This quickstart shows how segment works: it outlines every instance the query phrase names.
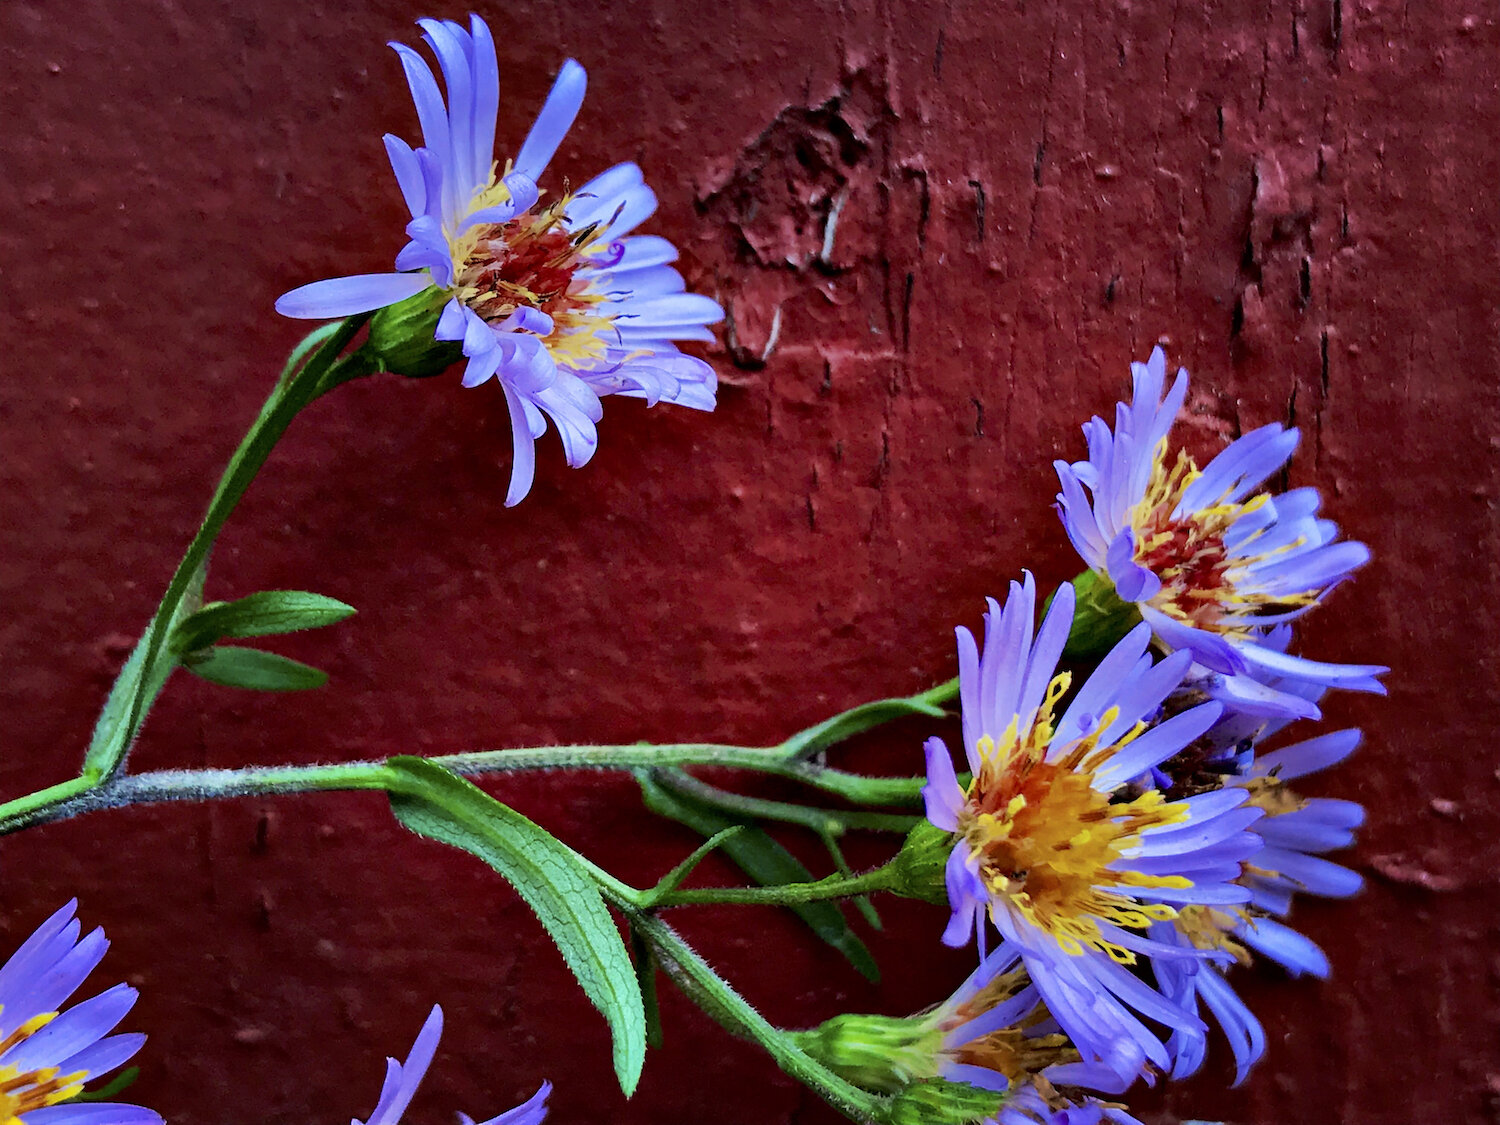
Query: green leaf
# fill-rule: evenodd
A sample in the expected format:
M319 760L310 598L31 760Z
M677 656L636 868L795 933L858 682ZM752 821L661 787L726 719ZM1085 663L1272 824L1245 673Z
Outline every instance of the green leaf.
M184 667L198 677L218 685L262 691L298 691L320 687L328 681L327 673L278 654L237 646L215 646L184 655Z
M590 1000L605 1016L612 1031L614 1067L622 1089L628 1096L634 1091L642 1069L646 1045L646 1020L641 991L626 945L606 907L590 866L577 854L539 826L456 775L424 759L398 756L387 763L393 774L389 795L394 816L409 830L476 855L507 879L536 913Z
M630 931L630 950L637 981L643 998L647 1046L653 1049L660 1049L664 1041L656 982L657 968L653 951L648 940L632 925Z
M140 1068L133 1066L122 1071L107 1083L95 1089L81 1092L66 1100L67 1103L109 1101L133 1084L139 1076Z
M783 846L762 829L752 825L732 837L720 839L719 848L749 877L764 887L811 881L816 877ZM868 980L878 983L880 974L878 966L865 944L853 932L836 904L827 901L788 905L818 937L844 955L858 972ZM641 786L645 804L651 811L692 828L708 838L740 823L666 789L645 771L636 771L636 777Z
M144 721L145 710L160 692L177 664L176 658L166 651L158 650L149 676L144 675L144 665L152 633L149 625L120 671L97 721L84 760L83 775L105 778L118 769L137 731L130 728L132 711L139 697L147 705L137 711L136 728ZM187 582L172 619L173 626L201 607L208 562L206 555Z
M355 614L353 607L330 597L302 591L264 591L230 602L210 605L189 616L174 629L171 644L176 652L192 652L227 637L235 638L282 634L332 625Z

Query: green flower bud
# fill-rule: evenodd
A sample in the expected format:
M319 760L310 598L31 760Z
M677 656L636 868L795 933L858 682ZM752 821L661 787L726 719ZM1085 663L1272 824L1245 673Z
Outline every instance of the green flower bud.
M942 1044L942 1034L934 1017L900 1018L872 1015L846 1014L830 1019L813 1030L791 1033L792 1037L805 1052L851 1083L873 1092L888 1093L900 1090L913 1082L936 1077L938 1057Z
M887 1103L881 1119L889 1125L967 1125L994 1117L1003 1101L1003 1095L966 1084L935 1078L908 1086Z
M1089 569L1072 581L1076 596L1075 615L1064 652L1064 659L1072 661L1091 661L1103 656L1142 620L1137 606L1120 598L1108 576Z
M947 862L955 842L953 834L933 825L924 819L911 830L901 850L891 863L894 872L892 892L938 905L948 905L945 875Z
M450 297L438 287L430 287L411 297L376 311L370 320L367 340L360 350L381 369L405 376L417 378L439 375L463 358L460 343L434 340L434 332L441 312Z

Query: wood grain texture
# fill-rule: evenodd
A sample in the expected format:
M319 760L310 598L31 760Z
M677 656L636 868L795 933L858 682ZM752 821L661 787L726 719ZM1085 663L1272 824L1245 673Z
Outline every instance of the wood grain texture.
M1361 754L1320 786L1371 808L1354 863L1370 882L1359 900L1297 911L1336 966L1329 984L1257 976L1244 987L1267 1024L1271 1053L1239 1091L1219 1050L1200 1081L1140 1096L1146 1121L1391 1123L1500 1121L1496 600L1500 471L1500 149L1500 27L1486 3L1357 2L696 3L658 0L486 8L502 46L502 150L513 150L565 55L590 68L591 96L552 168L578 183L615 159L639 160L663 201L652 228L680 244L689 281L732 309L733 333L708 351L725 384L712 417L611 402L597 458L575 473L547 439L532 497L503 510L510 440L501 396L440 380L366 379L310 409L253 489L215 554L210 597L281 587L317 590L360 607L353 621L276 647L333 673L321 692L266 698L175 680L136 753L137 767L321 760L567 741L774 740L834 709L952 675L952 633L1025 564L1052 583L1077 569L1051 507L1053 458L1080 452L1079 424L1128 389L1126 365L1160 340L1196 377L1182 432L1203 452L1269 420L1303 429L1288 483L1321 486L1332 518L1374 547L1376 561L1311 624L1305 653L1392 665L1389 699L1337 699L1329 720L1368 727ZM271 313L278 293L322 276L388 268L406 220L378 138L416 128L388 38L414 39L412 2L10 0L0 8L0 437L1 791L68 777L116 668L150 612L227 456L300 329ZM401 832L378 797L352 795L113 813L5 840L0 936L9 945L72 893L115 940L107 970L143 989L134 1023L152 1032L137 1093L175 1124L340 1122L372 1108L384 1053L404 1052L432 1001L446 1006L449 1032L411 1122L493 1113L553 1078L557 1123L831 1122L813 1098L680 1002L666 1003L667 1042L628 1105L612 1085L607 1033L524 905L477 862ZM875 989L788 919L757 908L673 917L772 1020L803 1025L842 1010L912 1011L939 999L963 974L966 958L935 949L940 915L897 903L871 944L888 977ZM587 855L643 883L693 846L688 833L642 814L629 782L586 773L509 780L494 790ZM913 772L925 726L910 723L852 747L849 760Z

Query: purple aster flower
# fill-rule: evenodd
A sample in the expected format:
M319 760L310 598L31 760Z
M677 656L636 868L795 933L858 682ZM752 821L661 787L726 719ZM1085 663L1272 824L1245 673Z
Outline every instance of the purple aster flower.
M138 991L121 983L64 1011L63 1004L100 962L109 944L101 928L80 939L81 925L74 917L76 899L49 917L0 968L0 1121L30 1125L161 1125L163 1119L153 1110L126 1104L68 1101L83 1091L84 1084L120 1066L140 1049L146 1038L140 1033L110 1034L132 1008Z
M1219 691L1231 698L1240 687L1264 707L1284 707L1288 715L1316 716L1316 707L1296 695L1278 698L1247 679L1246 674L1262 673L1329 687L1384 692L1376 679L1385 667L1322 663L1298 657L1263 642L1269 627L1298 618L1370 558L1364 543L1337 540L1337 526L1317 517L1320 500L1314 488L1299 488L1275 497L1255 490L1286 463L1297 443L1298 433L1271 423L1240 437L1201 469L1185 452L1168 461L1168 434L1187 394L1188 376L1183 369L1163 396L1167 358L1157 347L1146 364L1133 363L1133 403L1118 405L1114 430L1096 416L1084 429L1089 449L1088 461L1054 463L1060 479L1059 511L1070 540L1091 569L1110 581L1121 600L1134 604L1165 649L1189 651L1203 668L1226 679Z
M375 1109L364 1123L355 1118L351 1125L397 1125L420 1084L433 1057L441 1035L443 1023L441 1008L435 1005L420 1031L404 1064L388 1056L386 1076ZM546 1101L553 1086L545 1081L535 1094L524 1103L484 1122L480 1125L540 1125L547 1115ZM473 1119L463 1114L458 1114L462 1125L475 1125Z
M1114 1093L1122 1091L1135 1076L1123 1077L1107 1066L1085 1060L1043 1005L1041 993L1031 981L1024 964L1022 949L1010 941L1002 941L948 1000L926 1018L940 1037L936 1051L936 1076L998 1092L1010 1092L1035 1079Z
M1287 914L1295 891L1342 898L1357 892L1363 883L1359 875L1322 857L1326 852L1349 846L1365 812L1356 802L1327 798L1301 798L1286 783L1344 760L1357 747L1361 732L1351 729L1328 733L1258 756L1257 744L1286 726L1285 719L1262 720L1260 729L1246 730L1250 717L1236 713L1215 726L1181 758L1158 767L1172 778L1172 784L1190 791L1213 785L1242 789L1249 794L1246 804L1265 814L1248 829L1263 844L1247 861L1241 883L1250 891L1250 901L1234 907L1185 907L1173 921L1153 924L1149 936L1166 944L1227 952L1238 964L1249 965L1255 952L1277 962L1292 975L1328 976L1329 961L1317 944L1279 920ZM1220 963L1152 958L1153 970L1162 993L1194 1012L1202 1001L1223 1031L1235 1058L1237 1085L1266 1050L1266 1037L1259 1021L1233 990ZM1192 1074L1202 1065L1207 1045L1201 1033L1177 1030L1167 1042L1175 1078ZM1207 771L1202 762L1219 763Z
M1147 653L1152 630L1140 624L1104 658L1057 719L1053 711L1071 686L1071 675L1055 671L1075 613L1073 588L1064 584L1033 640L1035 588L1030 575L1013 585L1004 609L991 600L982 655L968 629L957 630L964 745L972 780L967 790L959 786L947 748L939 738L926 743L928 785L922 790L930 823L956 836L945 876L952 915L943 940L961 946L977 931L983 949L986 916L1017 950L1051 1015L1088 1062L1101 1062L1127 1081L1139 1075L1147 1061L1165 1069L1168 1057L1159 1039L1134 1012L1172 1027L1201 1031L1202 1021L1164 998L1127 969L1139 954L1197 958L1218 954L1164 945L1143 934L1152 922L1172 920L1184 904L1231 905L1247 901L1251 892L1235 882L1260 841L1245 830L1262 812L1245 806L1244 791L1223 790L1175 801L1134 782L1202 736L1221 715L1220 704L1209 702L1151 724L1192 660L1184 651L1155 663Z
M708 297L685 292L672 243L659 237L629 234L656 208L656 198L634 163L619 164L543 208L537 183L578 113L587 82L580 64L567 60L515 160L498 169L493 156L499 101L499 73L494 45L487 24L475 14L468 31L452 21L419 20L443 78L447 99L420 53L402 44L392 44L404 66L424 136L418 149L389 134L385 141L392 168L412 218L394 272L329 279L295 289L277 300L278 312L297 318L335 318L384 308L432 288L449 297L436 324L435 339L459 343L468 360L462 384L470 388L495 378L509 403L515 453L507 506L525 497L534 475L534 443L552 419L562 440L569 466L583 466L595 451L602 396L618 394L712 411L717 381L709 364L679 352L674 340L713 340L706 326L723 318L719 305Z
M1124 1106L1085 1096L1076 1101L1064 1095L1044 1081L1033 1081L1019 1087L1008 1097L993 1121L997 1125L1104 1125L1109 1122L1118 1125L1143 1125L1138 1119L1127 1112Z

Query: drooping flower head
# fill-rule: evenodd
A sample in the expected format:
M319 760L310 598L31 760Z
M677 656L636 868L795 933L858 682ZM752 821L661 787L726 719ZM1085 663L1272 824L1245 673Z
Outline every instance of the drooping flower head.
M375 1109L364 1123L355 1118L351 1125L397 1125L420 1084L432 1060L442 1032L443 1020L441 1008L435 1005L424 1023L404 1063L388 1056L386 1076ZM550 1082L544 1082L535 1094L524 1103L484 1122L480 1125L540 1125L547 1115L546 1101L552 1089ZM463 1125L475 1125L473 1119L461 1113L458 1117Z
M0 1122L11 1125L161 1125L161 1115L144 1107L102 1102L71 1102L86 1084L122 1065L140 1049L146 1038L140 1033L110 1034L132 1008L138 991L121 983L64 1011L62 1006L101 960L109 944L100 928L81 938L74 900L48 918L0 969Z
M1258 670L1321 685L1376 692L1384 667L1328 664L1300 658L1261 643L1269 627L1300 617L1370 557L1364 543L1337 540L1337 526L1317 517L1320 501L1315 488L1298 488L1277 496L1255 490L1286 463L1297 443L1298 433L1271 423L1240 437L1200 469L1188 453L1169 453L1169 432L1189 388L1184 369L1163 396L1167 358L1157 347L1146 364L1133 364L1133 403L1118 405L1114 430L1097 416L1084 428L1089 450L1088 461L1054 463L1060 479L1059 511L1071 541L1089 567L1110 582L1121 600L1134 604L1166 649L1190 651L1201 666L1230 679ZM1318 709L1299 695L1276 696L1251 691L1265 709L1284 708L1287 714L1315 717ZM1224 684L1225 697L1234 699L1237 683Z
M963 736L972 782L960 788L947 748L939 738L926 743L928 783L923 792L929 821L954 837L947 865L947 887L952 913L943 941L961 946L977 931L982 946L986 917L1015 946L1049 1011L1088 1062L1102 1062L1129 1081L1149 1062L1164 1068L1168 1059L1157 1037L1127 1008L1169 1025L1201 1029L1201 1021L1165 1000L1126 968L1142 951L1170 956L1214 956L1160 946L1142 933L1155 921L1171 921L1181 905L1239 903L1250 896L1236 881L1244 861L1261 843L1244 830L1261 812L1243 808L1244 792L1221 791L1176 801L1136 780L1203 734L1222 712L1218 703L1205 703L1154 724L1163 701L1178 684L1192 657L1178 652L1156 664L1147 653L1151 630L1142 624L1115 646L1057 716L1056 710L1072 686L1070 674L1055 671L1074 616L1073 589L1063 585L1034 639L1035 587L1029 574L1022 585L1013 583L1005 608L990 602L983 655L967 629L958 629Z
M875 1092L892 1095L917 1083L938 1079L992 1093L1000 1122L1071 1121L1076 1118L1053 1116L1065 1112L1085 1113L1076 1121L1135 1121L1116 1107L1093 1098L1093 1092L1121 1093L1131 1082L1104 1065L1086 1062L1047 1011L1024 966L1020 949L1003 940L949 998L926 1013L906 1018L854 1015L836 1016L814 1031L797 1033L799 1045L847 1080ZM1120 1116L1086 1116L1092 1110ZM962 1100L966 1107L977 1103L966 1095Z
M334 318L380 309L432 289L442 307L434 339L459 343L468 361L462 384L470 388L495 378L506 396L516 453L506 504L515 504L528 493L534 474L534 442L552 418L571 466L586 464L596 448L601 396L620 394L711 411L715 402L715 375L706 362L681 354L673 341L713 339L706 326L722 318L722 309L710 298L685 292L670 241L629 233L655 211L656 198L633 163L620 164L543 207L538 182L581 107L587 79L580 64L568 60L515 160L497 167L493 153L499 105L498 61L488 25L476 14L468 31L452 21L419 20L446 86L446 103L432 70L416 50L394 43L408 79L424 138L418 149L389 134L384 143L411 218L393 273L341 277L300 287L278 299L277 311L298 318Z

